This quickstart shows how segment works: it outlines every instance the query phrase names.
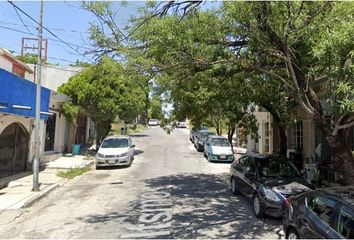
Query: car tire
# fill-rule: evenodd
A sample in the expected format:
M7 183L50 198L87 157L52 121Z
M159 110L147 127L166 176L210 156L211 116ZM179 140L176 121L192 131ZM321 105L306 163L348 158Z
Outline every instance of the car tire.
M239 195L240 193L237 189L236 185L236 181L234 177L231 177L230 181L231 187L231 191L233 195Z
M263 207L260 199L258 195L259 194L255 194L253 198L253 209L254 215L258 218L262 218L264 215L263 211Z
M206 155L205 150L203 153L204 157L207 157L207 153Z
M298 234L296 230L293 228L292 228L288 230L286 234L286 239L300 239Z

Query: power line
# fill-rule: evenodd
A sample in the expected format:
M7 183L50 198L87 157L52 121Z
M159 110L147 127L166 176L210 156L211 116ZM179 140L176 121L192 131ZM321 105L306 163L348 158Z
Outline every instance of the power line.
M52 31L45 27L32 17L19 7L12 2L13 1L8 0L9 3L25 15L37 24L48 32L53 36L59 40L67 46L69 47L73 50L81 55L82 55L89 61L93 63L95 62L93 61L85 56L85 55L81 53L76 49L74 48L69 44L63 40L55 34Z
M0 28L1 28L17 32L20 33L27 34L29 33L21 30L8 27L1 25L0 24ZM78 45L73 43L68 43L67 41L67 44L80 48L81 48L92 51L94 49L90 48L83 46ZM58 40L53 38L48 37L47 39L52 40L50 41L60 42L62 42ZM35 34L30 34L33 35ZM80 55L82 55L81 53Z
M49 29L56 31L60 31L73 33L86 34L90 34L90 32L88 31L80 31L69 29L56 28L52 27L46 27ZM9 25L22 26L34 28L38 28L37 27L29 24L19 24L12 22L7 21L7 22L0 21L0 23Z
M32 36L33 34L28 28L26 25L18 12L18 11L14 6L14 9L18 17L21 21L24 27L27 29L28 33L30 33Z

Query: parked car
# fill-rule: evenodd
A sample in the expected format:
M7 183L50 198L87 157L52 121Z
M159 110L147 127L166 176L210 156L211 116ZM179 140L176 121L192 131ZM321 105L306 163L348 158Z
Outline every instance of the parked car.
M208 130L199 130L195 135L194 142L195 148L196 146L197 151L203 151L204 149L204 145L208 136L211 135L216 135L215 133Z
M148 123L149 126L158 126L159 125L159 121L155 119L150 119Z
M177 125L178 128L187 128L187 123L185 122L178 122Z
M204 146L204 155L207 159L209 161L223 161L232 162L234 159L234 157L231 144L227 138L220 136L209 135L207 139Z
M96 168L107 166L118 166L125 165L130 166L134 157L135 145L130 137L126 136L109 136L104 139L99 148L96 155Z
M280 156L268 155L246 155L233 162L230 168L230 175L231 189L234 194L241 193L253 202L253 209L255 216L262 217L265 215L276 217L281 217L283 212L282 205L283 203L289 196L303 192L307 190L315 189L315 186L308 180L304 178L290 160Z
M307 239L316 238L316 239L323 238L342 239L340 238L350 239L354 239L354 186L348 187L339 187L322 189L308 192L288 198L284 204L283 225L284 232L287 239L296 239L303 238Z
M197 127L192 127L191 131L190 132L190 137L189 137L191 142L194 143L195 137L197 132L201 130L208 130L208 128L206 127L201 127L195 128Z

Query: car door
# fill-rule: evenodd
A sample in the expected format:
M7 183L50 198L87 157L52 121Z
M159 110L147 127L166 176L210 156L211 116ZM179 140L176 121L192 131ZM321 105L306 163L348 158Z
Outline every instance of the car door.
M250 164L251 157L249 156L244 156L238 160L239 162L240 163L235 166L236 172L236 178L235 178L239 191L247 197L249 197L249 179L248 172Z
M244 166L245 162L248 157L249 156L245 156L240 158L236 161L235 160L235 165L233 162L232 166L234 170L233 173L233 177L234 177L237 188L243 195L244 193L244 187L245 187L243 179L244 177Z
M299 231L302 238L314 238L318 239L323 238L329 238L328 234L331 230L331 226L335 220L337 205L337 201L325 195L320 194L316 193L318 194L311 195L305 199L304 214L299 215L298 222Z
M245 163L244 181L245 185L244 190L245 188L245 194L248 198L252 199L253 198L253 194L257 186L257 181L255 159L251 157L248 157Z
M335 238L337 238L354 239L354 208L343 204L339 207L338 212L338 217L333 227L335 230L333 233L332 230L329 234Z

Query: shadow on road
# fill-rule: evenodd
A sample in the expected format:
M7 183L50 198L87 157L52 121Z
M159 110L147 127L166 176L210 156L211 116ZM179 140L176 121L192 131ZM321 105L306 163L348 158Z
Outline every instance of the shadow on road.
M160 190L165 192L169 192L174 203L174 213L173 217L175 224L171 230L172 234L171 238L259 238L262 236L270 236L273 238L282 238L281 224L281 220L266 218L260 220L254 217L251 203L246 200L243 196L233 196L229 189L228 180L228 176L224 174L180 174L155 178L146 181L146 185L153 190Z
M191 239L200 238L225 238L229 239L240 238L268 238L279 239L283 237L283 233L280 220L271 218L259 219L254 217L252 209L252 204L242 196L233 196L229 190L228 181L228 176L225 174L180 174L158 177L144 181L146 186L144 193L149 192L162 192L170 194L170 200L173 202L172 211L173 216L171 226L166 230L172 233L168 236L164 236L164 238L187 238ZM122 226L138 226L143 223L138 221L141 214L141 203L142 199L138 198L130 203L126 211L122 212L112 209L110 213L92 215L79 219L84 222L101 224L103 223L114 222L118 223ZM150 223L153 225L159 224L157 223Z
M133 135L128 135L132 138L139 138L146 137L150 137L150 135L142 134L131 134Z
M134 155L138 155L144 153L144 151L140 150L135 150L134 153Z

